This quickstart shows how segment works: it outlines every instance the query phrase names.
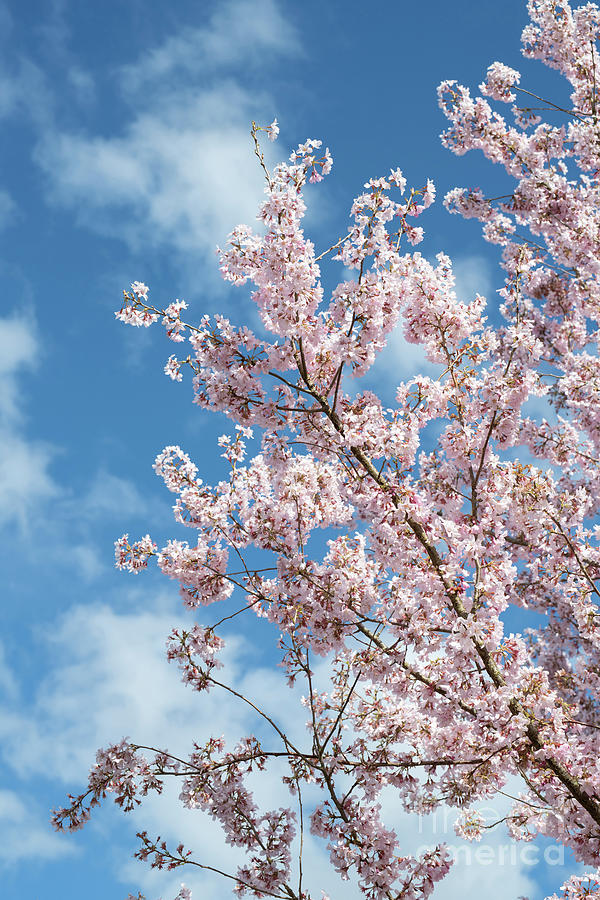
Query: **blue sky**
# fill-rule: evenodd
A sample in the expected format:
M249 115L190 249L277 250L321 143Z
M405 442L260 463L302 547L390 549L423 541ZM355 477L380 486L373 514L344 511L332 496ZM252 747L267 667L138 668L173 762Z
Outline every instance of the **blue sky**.
M172 796L127 819L107 807L82 834L64 838L49 830L49 809L80 788L96 748L125 736L183 750L212 731L236 737L254 726L244 713L212 696L200 703L164 661L164 638L182 617L175 586L155 574L129 579L113 569L113 541L125 531L138 537L149 531L159 543L175 535L170 498L152 471L153 458L166 444L180 444L194 457L206 482L223 472L215 439L228 426L192 406L190 384L174 385L161 371L171 349L161 332L128 330L113 319L123 290L134 280L145 281L158 305L185 298L193 318L219 310L240 323L255 321L247 292L221 283L213 250L237 222L252 222L263 187L249 139L250 121L281 123L281 137L265 150L272 163L307 137L321 138L334 154L334 171L324 184L310 189L307 228L318 247L327 247L345 230L350 202L365 181L399 165L417 188L431 176L440 196L456 184L504 185L503 176L472 155L457 160L441 147L438 135L445 125L434 95L437 84L449 76L475 88L494 59L522 69L530 88L557 96L565 92L555 75L519 58L519 36L527 17L523 0L395 2L232 0L156 3L145 0L17 0L0 4L0 157L0 510L3 624L0 639L0 893L4 900L105 900L142 889L150 899L175 895L181 876L157 876L131 858L138 828L178 837L225 865L228 857L212 824L181 812ZM453 258L463 299L499 288L495 251L481 241L477 225L448 217L439 202L424 218L427 255L443 250ZM561 883L565 868L497 860L491 865L471 865L441 888L440 898L453 898L486 882L489 900L526 894L540 898ZM239 685L283 710L289 729L301 728L299 712L286 701L266 646L271 633L232 634L228 675ZM373 373L372 385L391 399L397 382L422 367L422 357L395 337ZM445 823L407 824L389 799L389 809L410 849L447 830ZM335 900L355 895L331 878L315 844L310 863ZM211 900L230 895L225 886L209 879L198 896Z

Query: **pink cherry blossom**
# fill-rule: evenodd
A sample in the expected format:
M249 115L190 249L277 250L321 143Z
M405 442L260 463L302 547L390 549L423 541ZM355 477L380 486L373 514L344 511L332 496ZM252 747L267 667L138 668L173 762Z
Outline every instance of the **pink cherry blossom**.
M510 102L516 99L516 95L511 90L512 86L519 83L521 77L519 72L499 62L495 62L489 67L486 80L479 86L481 91L487 96L493 99L504 102Z
M279 130L280 130L278 125L277 118L275 118L269 127L266 129L267 135L270 141L275 141L279 134Z

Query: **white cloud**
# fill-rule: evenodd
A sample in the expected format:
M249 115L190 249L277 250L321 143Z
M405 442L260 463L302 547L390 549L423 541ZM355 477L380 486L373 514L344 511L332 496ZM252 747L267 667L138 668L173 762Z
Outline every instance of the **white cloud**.
M401 322L388 337L387 345L378 357L371 370L370 377L390 385L395 389L401 382L406 381L419 374L427 375L434 378L438 376L442 370L440 366L433 363L426 359L425 349L421 345L408 342L404 336Z
M133 483L101 469L91 478L87 491L76 497L52 477L51 465L60 450L50 443L29 437L26 395L23 390L22 378L25 373L35 371L41 359L41 344L33 312L27 311L0 319L0 528L16 524L21 535L30 538L34 535L39 543L35 551L37 558L44 553L52 556L53 561L76 567L87 582L93 580L105 569L95 548L81 534L82 522L89 523L118 514L121 522L124 518L151 517L153 513L164 512L164 506L143 497ZM47 508L48 501L56 501L49 516Z
M32 120L36 126L43 128L48 127L51 121L54 104L52 95L49 90L42 70L33 62L24 56L20 56L15 64L11 65L7 62L0 67L0 119L14 115L24 115ZM0 29L2 16L0 11Z
M64 561L70 566L76 567L79 571L82 577L88 582L92 581L105 571L107 568L96 547L89 544L82 544L70 544L63 549Z
M0 454L0 526L15 520L24 533L31 533L34 521L39 513L38 505L59 494L59 489L49 473L48 469L54 455L53 449L48 445L38 441L28 441L16 434L0 430L0 442L2 446Z
M49 467L55 452L53 448L44 442L27 439L21 430L24 417L20 390L18 379L24 370L34 368L39 360L40 348L34 320L31 315L15 315L0 319L0 525L16 522L23 532L30 532L32 515L40 503L58 495L58 489L49 472Z
M54 178L53 197L75 208L81 222L103 232L119 233L132 247L168 245L183 251L211 253L240 219L254 219L263 188L261 174L251 154L249 129L251 97L233 85L223 85L193 100L179 102L178 117L171 112L172 120L168 122L159 114L147 114L136 119L122 139L84 138L66 135L46 143L38 158Z
M52 179L51 196L58 202L74 208L81 222L104 233L118 234L136 250L142 245L174 247L183 252L212 253L239 220L254 219L263 189L262 175L251 153L249 126L258 98L231 84L205 91L195 98L180 99L167 117L160 111L138 115L121 138L89 138L68 134L49 137L37 151L37 158Z
M131 120L121 134L105 137L48 130L36 149L36 158L47 174L51 199L75 210L81 222L104 233L117 234L136 249L143 245L173 247L184 253L211 253L238 221L253 220L264 189L263 175L253 155L249 131L253 118L266 124L277 114L271 96L253 82L253 70L262 68L279 55L299 52L295 33L272 0L230 0L219 5L205 27L183 29L117 73L122 93L131 106Z
M195 739L207 738L215 726L221 733L247 720L248 711L233 712L215 692L200 698L181 684L178 668L166 661L165 642L177 618L160 606L160 602L149 603L145 592L134 590L129 597L137 605L143 600L144 610L120 614L103 605L83 605L74 607L57 623L45 640L46 649L53 661L40 685L30 715L23 715L17 706L3 717L3 752L7 763L21 776L43 773L70 783L84 777L98 747L116 741L127 735L142 743L163 745L174 740L179 750L189 749ZM242 645L239 640L232 643L229 654L242 655ZM230 659L231 675L236 678L239 665Z
M71 65L67 72L67 77L70 84L73 87L75 94L80 102L89 106L95 99L95 83L91 74L84 69L77 65Z
M188 27L165 40L162 45L149 51L135 64L123 66L120 73L123 86L129 94L135 94L149 85L160 88L174 76L184 74L189 78L218 69L251 65L262 66L274 56L300 53L300 45L294 29L285 18L274 0L227 0L217 5L207 24L202 27Z
M118 513L121 518L139 516L147 516L150 512L150 505L148 501L131 481L102 470L97 472L86 494L76 501L78 514L87 516L97 521L100 516L112 515Z
M31 316L13 314L12 316L0 319L0 417L4 422L17 420L22 415L18 404L20 393L17 384L16 378L25 369L31 369L36 366L39 356L39 343L35 322Z
M453 260L453 270L455 278L455 290L459 301L469 303L473 300L477 293L485 297L489 300L494 289L491 266L486 258L478 255L473 255L464 257L458 257Z
M14 865L27 860L37 861L42 860L51 860L61 857L71 855L75 852L75 847L53 832L48 821L47 811L39 809L39 805L30 797L18 794L12 790L0 789L0 832L2 836L0 843L0 863L7 865Z
M153 507L131 482L103 470L96 472L85 495L68 498L63 489L52 477L49 467L59 450L45 441L30 438L26 432L27 411L21 379L24 373L35 370L41 359L41 345L34 316L29 310L0 319L0 526L16 523L23 534L30 535L42 526L44 505L50 500L61 499L53 508L51 545L54 560L68 557L69 565L75 564L86 579L91 580L104 570L96 550L80 538L66 537L75 522L80 529L82 518L95 521L118 512L120 516L134 517L151 515ZM64 538L64 554L60 542Z
M557 423L558 416L556 410L551 404L547 396L538 396L530 395L523 405L522 410L523 415L530 417L539 422L544 419L553 424Z
M67 83L72 90L72 98L88 107L95 101L95 83L91 74L79 63L80 49L72 39L72 16L66 0L46 0L44 7L44 14L33 28L43 48L43 57L51 58L65 74ZM70 44L74 44L75 52L71 49Z

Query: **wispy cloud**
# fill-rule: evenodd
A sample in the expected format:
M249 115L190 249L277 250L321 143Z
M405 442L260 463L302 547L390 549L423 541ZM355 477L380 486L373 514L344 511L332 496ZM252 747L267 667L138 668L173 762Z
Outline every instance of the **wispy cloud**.
M38 146L35 157L46 173L51 199L74 210L82 223L102 232L120 236L134 248L153 246L209 254L239 220L253 220L264 188L263 176L252 155L249 128L253 118L267 124L276 114L273 99L254 75L283 55L299 53L298 38L274 0L230 0L219 5L204 27L183 28L135 62L119 68L114 74L122 98L132 111L127 126L118 134L103 136L48 129Z
M0 319L0 417L5 426L21 419L23 413L20 404L21 393L18 386L17 380L24 370L36 368L40 355L40 346L33 317L26 313L16 314Z
M227 0L217 5L206 25L199 27L188 27L166 39L161 45L150 50L136 63L124 66L120 69L121 83L125 92L132 96L148 86L165 91L175 78L184 75L188 80L219 70L252 66L262 68L276 57L300 52L300 43L295 30L282 13L275 0Z
M4 432L0 428L0 441L2 448L0 455L0 526L14 521L25 534L32 529L32 514L39 504L57 495L59 490L49 471L55 450L48 444L37 440L28 440L15 433Z
M127 734L139 742L158 745L174 742L179 750L190 749L194 739L207 738L214 729L237 737L236 730L248 722L245 710L232 710L214 693L203 699L181 685L178 669L166 661L165 640L177 620L187 621L189 617L174 612L175 592L148 597L148 591L133 589L127 594L132 612L118 613L103 604L91 603L74 607L58 619L47 636L38 635L39 652L50 662L28 713L16 702L5 709L0 726L4 762L22 777L44 774L73 786L73 779L82 781L98 747L119 740ZM234 679L239 678L239 659L243 658L243 640L232 641L228 655L230 672Z
M453 260L453 270L455 278L455 288L457 296L460 301L468 303L472 301L477 293L484 296L490 301L494 288L491 264L486 258L480 255L475 254L463 257L458 257Z
M249 124L257 99L231 82L209 90L194 98L179 98L167 117L158 112L147 113L136 118L123 136L116 138L82 137L74 135L58 135L47 140L38 151L38 158L52 179L51 194L54 199L73 208L80 222L104 233L117 234L135 250L141 247L174 247L181 252L212 253L239 219L254 218L263 187L261 175L250 153Z
M147 517L151 511L151 504L140 492L132 482L102 469L97 473L91 482L88 492L77 499L77 511L80 516L86 516L96 520L102 516L118 514L122 518L141 516Z
M36 534L35 554L37 561L51 558L53 566L60 565L77 570L88 583L107 569L89 536L94 524L119 517L119 529L125 521L150 518L160 512L131 482L102 468L90 475L87 490L75 494L66 483L58 481L52 473L52 462L65 450L39 437L33 437L29 398L24 383L25 375L36 376L43 357L42 346L33 311L30 307L0 319L0 529L16 528L10 536L11 545L15 551L31 552L30 536Z
M16 522L24 533L29 530L31 513L39 503L57 495L59 490L50 473L49 468L56 450L45 442L28 438L24 429L25 415L19 381L24 370L36 368L40 357L40 345L33 316L27 313L0 318L0 525Z
M68 843L52 832L48 823L46 811L39 808L39 804L30 797L19 794L12 790L0 789L0 832L2 836L0 843L0 863L6 866L19 864L26 860L32 861L51 860L70 855L76 852L74 845Z
M24 56L19 56L16 60L12 61L7 60L0 65L0 120L12 115L19 116L24 116L34 122L39 129L45 129L50 126L54 107L54 97L48 86L43 72L36 63Z

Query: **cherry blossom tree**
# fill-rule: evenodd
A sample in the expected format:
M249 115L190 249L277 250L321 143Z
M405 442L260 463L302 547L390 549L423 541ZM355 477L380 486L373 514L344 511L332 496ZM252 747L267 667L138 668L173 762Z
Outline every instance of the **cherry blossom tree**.
M266 198L258 214L264 230L237 227L220 253L221 275L235 286L251 283L265 338L220 316L188 324L183 301L154 306L145 285L134 281L117 316L135 327L160 322L184 352L170 357L165 370L177 382L191 369L197 405L226 414L235 425L219 442L231 474L214 486L205 485L187 452L170 445L156 458L155 469L176 496L175 519L192 530L192 541L171 540L160 550L150 537L116 541L117 566L137 573L152 560L178 584L189 609L229 600L273 624L287 681L303 685L307 739L295 742L268 713L254 706L271 734L267 741L248 735L230 748L216 735L185 759L126 740L98 752L87 789L54 815L56 828L78 829L107 793L127 812L171 778L180 778L182 805L203 810L220 823L227 841L245 853L245 863L227 876L237 894L306 900L320 889L302 880L302 838L307 828L326 843L333 868L344 878L354 876L367 900L425 899L451 868L451 856L443 843L418 856L407 854L380 811L381 792L392 789L406 812L425 815L443 804L459 810L457 831L467 839L480 839L483 823L475 806L518 778L522 787L504 821L517 842L543 835L563 844L589 872L568 879L560 895L571 900L597 893L600 883L600 611L598 606L600 569L600 133L596 80L600 10L594 3L573 9L566 0L529 0L530 23L523 34L524 55L558 70L570 83L570 104L560 107L520 87L520 73L498 62L490 66L477 98L452 80L439 86L440 106L449 123L442 142L457 155L477 148L513 178L513 193L490 199L479 189L454 188L443 201L450 212L482 221L484 238L502 248L501 324L491 325L482 295L467 304L455 292L452 262L441 252L433 263L413 249L424 233L414 222L435 199L434 185L410 190L400 169L368 182L351 207L351 227L326 251L318 253L302 229L305 183L321 181L333 166L329 152L310 139L270 172L260 148L261 132L275 140L279 127L252 127L255 151L265 176ZM441 368L437 380L420 374L398 385L394 409L350 380L364 377L396 327ZM237 692L219 679L223 623L172 632L167 652L192 690ZM212 867L193 852L141 831L137 856L157 867ZM260 809L247 779L284 760L280 809ZM520 634L506 633L504 613L513 609L534 611L540 624ZM326 296L320 267L341 264L351 276ZM315 660L326 659L330 680L325 692L314 681ZM302 800L308 783L321 797L310 809ZM512 120L506 121L495 104L507 104Z

